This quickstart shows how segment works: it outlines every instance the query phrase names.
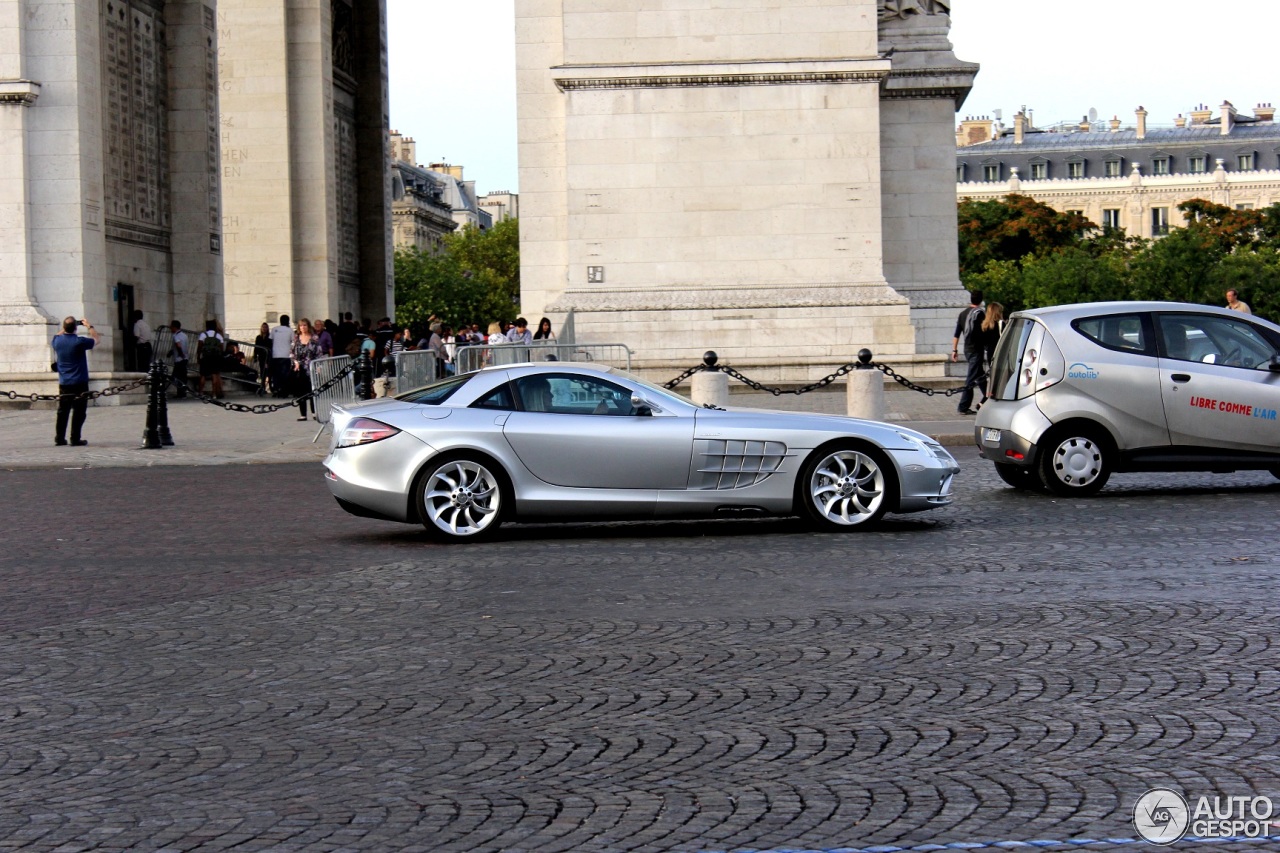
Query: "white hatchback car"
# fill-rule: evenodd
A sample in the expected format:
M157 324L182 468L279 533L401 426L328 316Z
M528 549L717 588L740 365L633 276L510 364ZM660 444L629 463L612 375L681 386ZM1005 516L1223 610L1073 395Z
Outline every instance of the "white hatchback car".
M1280 326L1254 316L1202 305L1155 302L1114 302L1058 306L1014 313L1002 335L993 361L988 398L975 422L975 440L983 457L993 462L1003 481L1018 488L1044 488L1065 497L1096 494L1114 472L1267 470L1280 478Z

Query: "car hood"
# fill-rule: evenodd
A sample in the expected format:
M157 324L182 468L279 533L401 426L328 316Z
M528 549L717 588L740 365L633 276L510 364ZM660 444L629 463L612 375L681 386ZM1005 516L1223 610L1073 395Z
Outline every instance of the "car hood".
M874 434L890 444L896 443L891 439L905 433L923 441L937 443L932 437L904 426L875 420L828 414L734 407L721 410L704 409L698 411L698 431L741 425L774 426L791 429L829 430L869 435Z

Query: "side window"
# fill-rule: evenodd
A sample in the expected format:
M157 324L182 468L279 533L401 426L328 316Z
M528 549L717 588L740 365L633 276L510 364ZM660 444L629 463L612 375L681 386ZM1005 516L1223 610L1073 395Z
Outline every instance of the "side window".
M1217 316L1188 314L1160 314L1157 320L1165 356L1171 359L1252 369L1266 369L1270 360L1276 353L1275 347L1256 329L1249 323Z
M474 402L470 407L505 411L515 411L514 398L509 383L504 383L486 396Z
M522 409L526 411L560 414L599 415L633 415L630 401L631 395L627 389L597 378L559 374L545 374L534 376L527 376L516 380L516 386Z
M1139 354L1154 354L1148 340L1140 314L1119 314L1079 319L1072 323L1073 328L1083 336L1108 349Z

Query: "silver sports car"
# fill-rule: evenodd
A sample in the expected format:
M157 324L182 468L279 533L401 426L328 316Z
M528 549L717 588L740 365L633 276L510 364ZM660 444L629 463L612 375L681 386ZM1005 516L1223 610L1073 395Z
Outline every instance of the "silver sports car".
M620 370L575 364L544 363L495 367L447 379L394 397L333 409L333 446L324 463L330 490L343 508L356 515L406 522L420 521L432 534L447 540L480 540L493 534L502 522L709 517L743 515L803 515L820 529L840 531L869 527L887 511L907 513L948 505L958 464L944 448L926 435L884 423L835 416L704 407Z

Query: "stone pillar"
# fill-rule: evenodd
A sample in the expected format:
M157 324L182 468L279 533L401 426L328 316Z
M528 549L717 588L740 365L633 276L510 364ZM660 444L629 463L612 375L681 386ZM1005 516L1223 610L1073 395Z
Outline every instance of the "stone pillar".
M29 108L37 102L41 86L26 78L24 56L24 0L3 0L0 4L0 373L25 373L48 369L49 353L48 340L56 331L55 320L39 309L35 299L31 263L32 212L29 191Z
M332 311L354 311L375 318L394 315L394 240L391 209L391 171L388 167L390 130L386 22L386 0L359 0L355 6L354 27L356 75L358 87L356 109L356 143L358 152L359 290L355 293L344 287Z
M725 408L729 402L728 374L718 371L703 371L695 374L691 377L691 400L700 405L713 405Z
M936 1L907 4L880 0L879 48L882 54L890 55L893 67L881 87L881 138L884 234L884 275L890 286L909 301L917 354L947 355L956 315L968 301L959 281L956 213L954 115L969 93L979 66L955 58L950 42L948 4ZM883 348L873 347L879 357Z
M848 373L847 396L847 414L851 417L883 421L886 415L886 407L883 374L877 369L858 369Z

